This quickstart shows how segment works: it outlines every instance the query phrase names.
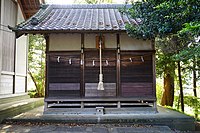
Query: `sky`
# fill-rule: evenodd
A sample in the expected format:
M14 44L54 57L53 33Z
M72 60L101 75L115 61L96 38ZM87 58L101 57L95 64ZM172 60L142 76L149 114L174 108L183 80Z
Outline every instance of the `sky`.
M73 4L74 0L44 0L47 2L45 3L54 4ZM113 4L114 3L122 4L125 3L125 0L113 0ZM80 1L82 0L78 0L76 1Z

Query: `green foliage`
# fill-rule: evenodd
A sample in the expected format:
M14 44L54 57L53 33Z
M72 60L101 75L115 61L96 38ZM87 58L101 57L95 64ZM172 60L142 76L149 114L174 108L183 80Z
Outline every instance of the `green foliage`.
M173 40L175 40L173 35L169 35L169 36L161 38L159 38L157 37L155 41L156 47L156 68L157 76L163 76L163 73L173 75L174 77L174 67L175 69L173 55L177 52L176 50L177 48L176 41Z
M108 3L112 3L112 0L80 0L80 2L78 3L84 2L88 4L97 4Z
M157 79L156 88L156 94L157 100L157 104L160 104L161 102L161 100L163 92L163 86L162 82L158 82L158 81Z
M179 35L182 36L187 36L188 34L193 35L198 35L200 32L200 21L196 21L194 22L186 23L182 26L184 26L184 28L181 28L183 29L179 31Z
M151 39L160 36L165 36L171 34L177 34L177 32L195 31L195 34L198 36L199 32L200 6L200 2L196 0L171 0L167 1L161 0L145 0L147 1L137 2L133 3L131 8L123 11L127 13L131 16L131 17L137 21L139 19L138 24L133 25L131 24L126 25L127 32L132 36L136 38Z
M200 115L200 99L196 97L192 96L184 96L184 104L187 105L187 106L192 108L194 114ZM177 111L178 109L179 111L179 105L180 103L179 102L180 100L178 96L173 97L175 98L174 102L175 104L174 105Z
M37 97L37 93L36 90L33 89L28 91L28 96L29 94L30 98L36 98Z
M36 95L33 97L43 97L44 95L45 76L45 44L45 40L43 36L39 35L30 35L29 38L29 45L28 62L28 72L33 81L36 88L36 93L33 93L33 91L31 91L30 95Z

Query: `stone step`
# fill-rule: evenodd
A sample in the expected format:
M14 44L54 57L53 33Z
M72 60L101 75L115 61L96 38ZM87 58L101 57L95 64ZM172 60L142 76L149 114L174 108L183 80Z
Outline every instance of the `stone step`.
M4 95L0 95L0 106L2 104L9 103L21 100L28 99L30 96L26 93L22 93L20 94L16 94Z
M10 102L2 104L0 104L0 123L5 119L9 117L15 116L19 114L27 111L32 109L43 105L44 103L44 99L42 98L26 98L28 99L18 100L13 101L15 102Z

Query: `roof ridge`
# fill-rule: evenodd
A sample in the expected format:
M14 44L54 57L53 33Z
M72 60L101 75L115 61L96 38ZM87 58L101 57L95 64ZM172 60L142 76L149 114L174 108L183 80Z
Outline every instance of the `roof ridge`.
M120 8L126 6L128 8L132 6L129 4L128 5L124 4L68 4L64 5L54 4L46 4L46 6L49 6L53 8L62 8L73 9L71 8L76 9L115 9Z

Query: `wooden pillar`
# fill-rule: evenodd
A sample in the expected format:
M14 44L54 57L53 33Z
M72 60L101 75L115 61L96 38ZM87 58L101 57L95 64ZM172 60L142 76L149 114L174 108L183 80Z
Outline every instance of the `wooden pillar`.
M81 64L81 76L80 74L81 78L80 77L81 81L80 83L82 84L80 84L81 88L80 89L81 97L84 97L85 95L85 85L84 81L85 83L84 78L84 65L85 67L84 62L84 33L82 33L81 36L81 59L80 64L81 62L80 66Z
M120 38L119 34L116 34L117 44L117 54L116 52L117 56L117 70L116 68L117 72L117 92L116 90L117 97L121 96L121 87L120 72Z
M48 96L49 82L48 77L49 79L48 73L49 59L49 35L45 35L44 38L45 36L46 44L46 54L45 63L46 61L45 70L45 98L49 97Z
M16 71L17 67L16 69L17 65L16 63L18 62L16 62L17 58L16 54L17 54L16 50L17 52L16 39L16 34L13 36L15 36L14 39L15 37L14 44L14 69L13 82L13 94L17 93L15 92L16 86Z
M156 71L155 58L156 58L155 55L155 40L152 40L151 43L153 51L152 54L152 67L153 71L152 69L153 75L153 94L155 97L156 99ZM154 104L154 108L158 108L155 106L157 105L155 100Z
M28 92L28 77L27 79L28 75L28 59L29 45L29 36L27 36L27 40L26 51L26 71L25 84L25 92Z

